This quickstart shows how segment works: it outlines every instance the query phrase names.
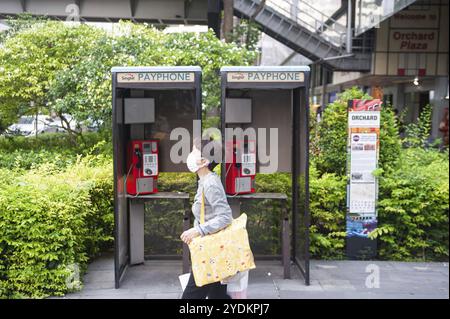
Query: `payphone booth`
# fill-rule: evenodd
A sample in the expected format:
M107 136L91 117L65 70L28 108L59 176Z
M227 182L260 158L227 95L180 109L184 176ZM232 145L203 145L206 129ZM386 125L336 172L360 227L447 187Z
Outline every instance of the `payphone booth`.
M221 169L221 176L234 217L240 214L241 205L244 201L271 200L289 201L287 196L291 197L291 204L282 213L281 255L284 268L284 278L290 278L290 267L291 261L298 266L305 279L305 283L309 285L309 194L308 190L309 132L308 124L309 116L308 87L310 70L307 66L253 67L230 66L221 68L222 97L221 122L222 141L224 146L224 159ZM266 173L291 173L292 188L290 196L283 193L259 193L255 175ZM247 212L250 218L251 212Z
M116 67L112 68L113 130L114 158L115 218L115 286L119 289L120 281L128 266L144 263L144 228L145 206L149 201L161 200L180 201L184 202L184 215L180 220L183 224L183 229L188 229L190 224L190 216L189 197L187 193L173 192L161 192L158 188L158 175L162 172L187 172L186 164L181 159L173 160L174 154L171 154L171 148L178 140L171 140L171 132L176 128L188 131L191 137L195 130L194 120L201 120L201 67ZM187 272L189 265L189 254L187 245L183 244L183 272ZM201 122L196 122L197 126L201 127Z

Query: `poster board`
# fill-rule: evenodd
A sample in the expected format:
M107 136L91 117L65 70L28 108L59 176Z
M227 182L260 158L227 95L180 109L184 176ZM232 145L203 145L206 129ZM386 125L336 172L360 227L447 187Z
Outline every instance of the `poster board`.
M348 118L347 171L348 180L347 187L347 213L346 222L347 244L347 254L349 258L368 258L376 255L376 241L369 238L369 234L377 227L377 214L378 180L372 173L378 168L378 164L380 143L380 114L382 102L378 99L372 100L350 100L348 106Z

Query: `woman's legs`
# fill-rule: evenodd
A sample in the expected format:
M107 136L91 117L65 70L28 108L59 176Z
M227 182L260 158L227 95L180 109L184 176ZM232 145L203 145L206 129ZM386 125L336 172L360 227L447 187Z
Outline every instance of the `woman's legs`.
M207 296L210 299L231 299L227 294L227 286L220 283L220 282L208 284L201 287L196 287L194 279L192 272L189 278L189 280L185 289L182 296L182 299L206 299Z
M193 279L193 274L191 273L187 284L182 296L182 299L205 299L208 294L209 290L209 289L208 285L203 286L198 288L195 284L194 277Z
M217 283L211 284L210 290L208 295L208 299L231 299L231 298L227 293L227 285L223 285L219 282Z

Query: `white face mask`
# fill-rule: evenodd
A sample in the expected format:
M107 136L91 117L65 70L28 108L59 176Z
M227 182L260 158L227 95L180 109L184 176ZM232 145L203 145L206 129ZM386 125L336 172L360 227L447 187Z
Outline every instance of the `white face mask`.
M188 155L186 162L188 168L192 173L196 173L199 169L208 165L209 165L209 161L207 161L202 165L196 164L201 161L202 157L201 156L201 152L197 149L193 148L195 149Z

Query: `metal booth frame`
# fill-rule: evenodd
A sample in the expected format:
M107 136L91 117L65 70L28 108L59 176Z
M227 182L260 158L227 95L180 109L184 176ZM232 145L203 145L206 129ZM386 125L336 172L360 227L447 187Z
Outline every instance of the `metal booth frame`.
M286 259L291 260L298 267L304 278L306 286L310 284L310 276L309 229L310 223L309 200L309 88L310 68L306 66L229 66L221 68L221 123L222 145L225 145L225 129L227 125L225 121L227 92L231 89L254 90L269 90L276 89L291 90L291 123L285 123L291 125L292 137L291 155L292 192L291 213L291 249L289 249L288 243L284 242L282 252L290 251L290 256L286 257L283 253L283 260L285 272L285 279L290 277L289 271L290 263L286 264ZM249 74L254 72L279 73L294 72L303 73L302 79L298 81L251 81ZM259 193L233 196L239 200L262 199L261 198L277 199L276 194L269 194ZM225 161L223 161L221 169L221 177L225 186ZM283 215L283 231L288 223L288 212ZM237 75L236 80L230 81L227 76L231 73ZM283 233L284 241L290 234ZM278 199L282 199L279 195Z
M184 212L183 228L190 227L190 211L188 194L172 193L158 193L147 195L141 195L132 199L127 196L124 181L126 170L126 157L127 129L124 119L124 93L126 89L149 90L194 90L193 118L201 121L202 96L201 91L201 68L197 66L177 66L173 67L112 67L112 121L114 168L114 214L115 228L114 233L115 241L114 245L115 251L115 287L119 288L122 280L130 263L130 244L132 235L137 236L130 231L130 220L131 202L140 203L148 200L161 199L174 199L183 200L184 206ZM193 81L172 81L165 79L164 81L142 80L141 74L148 73L187 73L195 75ZM183 244L183 271L187 271L189 264L189 253L187 249L187 245ZM120 74L120 81L117 80Z

